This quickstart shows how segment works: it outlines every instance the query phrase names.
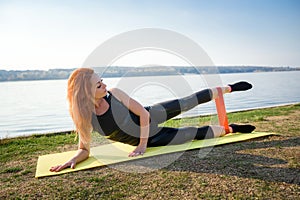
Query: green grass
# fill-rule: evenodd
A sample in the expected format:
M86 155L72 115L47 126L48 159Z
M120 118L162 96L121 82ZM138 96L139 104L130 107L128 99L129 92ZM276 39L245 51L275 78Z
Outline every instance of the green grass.
M289 114L300 107L300 104L296 104L292 106L285 106L268 108L255 110L237 112L229 113L227 114L228 120L229 122L240 123L247 123L254 122L267 121L266 119L267 117L276 116L285 116ZM163 124L166 126L176 127L183 126L203 125L212 123L216 123L217 119L217 115L208 115L210 116L196 117L189 117L181 119L170 120Z
M300 192L300 181L299 177L300 171L300 104L232 113L228 114L229 121L236 123L250 123L256 126L258 131L266 131L279 133L279 135L271 136L238 143L210 148L207 157L199 158L199 150L188 151L169 165L147 173L125 172L109 167L101 167L93 169L38 179L34 178L38 155L61 152L76 149L77 145L74 134L59 134L34 136L23 138L6 139L0 140L0 199L160 199L287 199L298 199ZM216 121L216 116L186 118L181 120L169 120L165 125L174 127L183 126L199 126L206 125ZM172 155L155 156L155 162L163 162ZM97 143L104 143L103 138L97 136ZM124 167L136 167L134 163L127 163ZM150 159L143 159L146 163L152 161Z
M55 135L45 135L37 136L37 135L25 138L7 139L0 140L0 152L4 152L0 154L0 162L6 162L14 158L14 159L27 158L33 155L38 155L41 151L46 153L47 152L51 152L55 150L59 146L61 146L69 144L74 144L76 143L75 138L75 134L59 134Z

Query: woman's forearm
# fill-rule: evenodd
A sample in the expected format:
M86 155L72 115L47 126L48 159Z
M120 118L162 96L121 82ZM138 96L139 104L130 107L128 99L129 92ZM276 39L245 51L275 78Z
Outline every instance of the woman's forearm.
M140 116L140 125L141 129L140 136L140 144L142 144L146 145L148 141L149 135L149 118L150 116L148 112L145 112L144 114Z

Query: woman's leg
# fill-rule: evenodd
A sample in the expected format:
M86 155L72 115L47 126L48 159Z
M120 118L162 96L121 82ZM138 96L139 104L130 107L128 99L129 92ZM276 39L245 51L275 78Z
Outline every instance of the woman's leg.
M148 146L151 147L158 146L162 146L178 144L182 144L189 141L196 139L199 140L212 138L217 137L219 137L225 134L225 132L224 127L218 126L205 126L200 128L192 127L174 128L164 127L160 130L158 134L150 138L149 137Z
M195 139L198 140L213 138L219 137L224 135L227 133L226 132L223 126L211 125L209 126L205 126L197 128L198 127L190 127L176 128L162 127L159 132L155 135L149 138L148 145L150 147L159 146L163 146L177 144L182 144L184 143ZM251 133L255 128L255 126L249 125L244 125L230 124L229 127L230 133L234 133L238 132L243 133Z
M218 93L217 88L212 88L210 89L205 89L188 96L178 99L171 100L156 104L152 106L151 106L149 111L150 113L151 119L156 121L158 124L166 121L182 113L191 109L200 104L208 102L218 97ZM232 90L229 86L224 86L226 87L221 87L223 94L228 93Z
M218 96L218 92L217 88L213 88L209 89L205 89L183 98L171 100L156 104L150 107L149 111L150 113L151 119L155 121L159 124L164 122L182 113L191 109L200 104L205 103L217 98ZM241 81L243 82L236 82L238 83L227 85L229 86L219 87L220 88L221 88L223 94L232 92L237 91L242 91L247 90L252 88L252 85L250 83Z

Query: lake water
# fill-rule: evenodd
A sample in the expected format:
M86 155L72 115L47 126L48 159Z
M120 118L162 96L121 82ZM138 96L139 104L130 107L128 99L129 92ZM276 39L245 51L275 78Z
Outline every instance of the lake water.
M251 73L208 75L204 76L200 75L169 76L153 77L115 78L105 78L104 81L109 87L118 87L124 90L144 105L150 105L162 101L187 95L194 91L217 85L231 83L242 80L250 81L253 85L253 89L245 92L238 92L225 95L226 107L228 112L288 104L300 102L300 72L270 72L266 73ZM23 136L25 135L73 130L74 126L68 112L68 106L66 98L66 92L67 80L48 80L46 81L36 81L0 82L0 99L1 103L0 122L0 138ZM215 109L214 102L210 102L201 105L183 115L188 116L202 115L216 113Z

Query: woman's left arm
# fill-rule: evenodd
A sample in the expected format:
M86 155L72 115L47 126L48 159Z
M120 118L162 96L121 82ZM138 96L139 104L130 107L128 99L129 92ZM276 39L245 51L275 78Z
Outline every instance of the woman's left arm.
M140 117L140 125L141 129L140 134L140 142L139 144L134 151L129 154L130 157L136 156L143 155L146 150L149 136L149 119L150 115L148 111L138 102L127 95L126 93L119 89L115 88L111 89L112 94L118 99L132 112Z

